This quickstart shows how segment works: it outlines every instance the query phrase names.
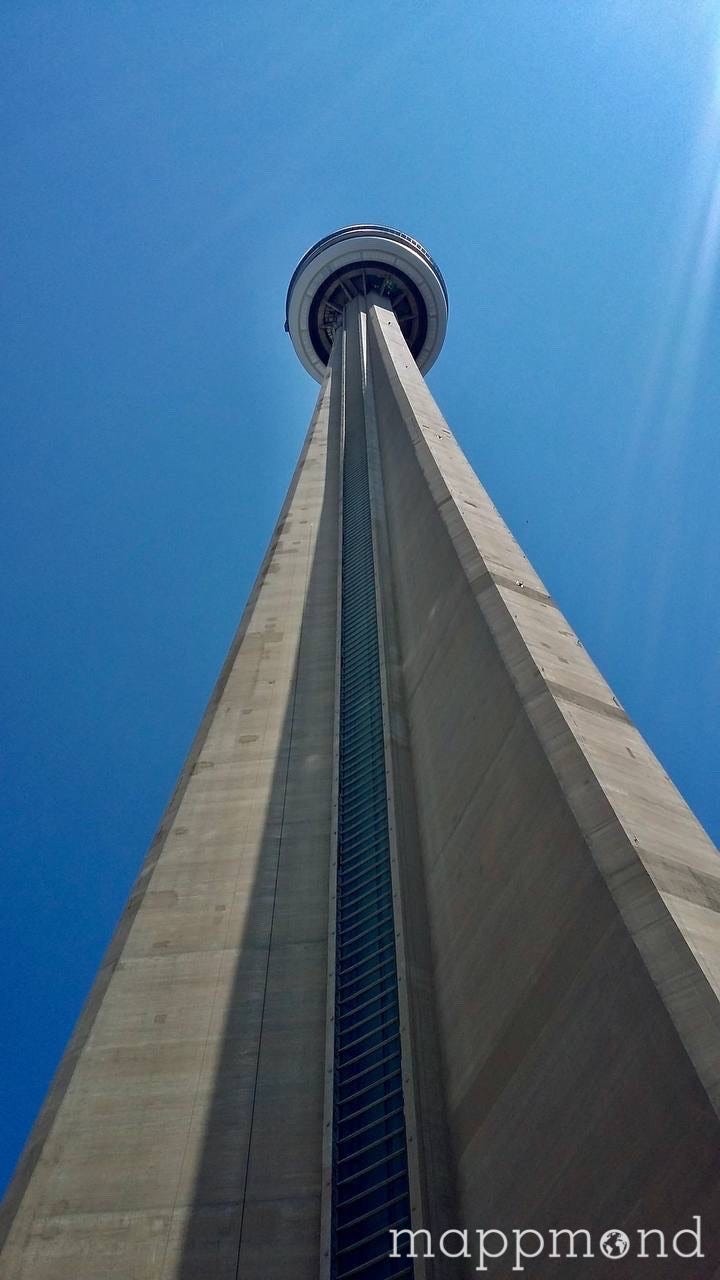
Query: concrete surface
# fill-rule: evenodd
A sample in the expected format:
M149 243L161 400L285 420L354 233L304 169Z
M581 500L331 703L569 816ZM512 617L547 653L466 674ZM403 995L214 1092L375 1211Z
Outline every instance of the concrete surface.
M338 518L338 429L327 435L333 387L330 371L279 523L200 733L4 1204L7 1241L0 1262L2 1280L237 1280L236 1275L267 1280L270 1246L273 1276L309 1280L317 1275L323 1087Z
M720 1020L718 1008L720 867L715 850L604 682L498 515L455 441L408 353L390 308L381 303L370 308L370 338L392 567L392 588L419 821L424 895L429 924L447 1111L458 1194L458 1226L475 1227L679 1228L702 1214L708 1256L705 1261L612 1262L614 1276L635 1277L644 1264L661 1276L716 1275L720 1210L718 1087ZM531 1275L554 1276L571 1264L540 1259ZM589 1280L608 1271L603 1258L577 1268Z
M702 1215L705 1260L613 1261L615 1280L645 1275L700 1280L720 1274L720 929L720 866L714 849L588 657L479 484L427 389L387 304L376 297L353 311L367 339L364 388L340 394L338 343L290 493L208 713L4 1204L3 1280L316 1280L322 1253L320 1206L328 1187L321 1146L330 1117L327 986L336 728L339 487L342 415L347 404L361 404L366 424L375 545L403 1043L409 1159L416 1225L442 1228L661 1228L670 1234ZM417 1278L475 1274L473 1263L434 1260ZM543 1280L569 1273L573 1264L542 1257L528 1273ZM577 1264L579 1277L600 1280L610 1265L598 1258Z

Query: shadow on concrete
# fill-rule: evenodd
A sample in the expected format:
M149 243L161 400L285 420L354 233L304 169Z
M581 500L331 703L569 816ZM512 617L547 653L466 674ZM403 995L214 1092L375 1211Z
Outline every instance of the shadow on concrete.
M177 1280L234 1280L241 1276L300 1280L317 1276L322 1154L327 936L332 776L339 499L339 430L334 429L338 393L331 394L323 499L307 586L304 617L269 791L256 871L236 963L233 986L192 1199L185 1224ZM295 494L308 445L309 436L258 581L260 591L279 538L287 527ZM233 648L214 702L216 708L242 644L242 636ZM250 603L244 627L250 625L259 591ZM311 778L323 778L321 804Z

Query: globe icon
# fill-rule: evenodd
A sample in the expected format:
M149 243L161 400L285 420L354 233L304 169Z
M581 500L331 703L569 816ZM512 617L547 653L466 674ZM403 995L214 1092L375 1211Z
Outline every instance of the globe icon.
M616 1229L612 1229L605 1232L600 1239L599 1244L600 1249L603 1255L607 1258L615 1259L624 1257L628 1253L630 1246L630 1241L628 1235L621 1231Z

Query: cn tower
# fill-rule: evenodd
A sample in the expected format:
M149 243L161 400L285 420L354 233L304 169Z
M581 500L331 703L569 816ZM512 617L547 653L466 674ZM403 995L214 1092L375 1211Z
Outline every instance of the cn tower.
M284 321L295 353L321 388L296 470L232 646L174 792L2 1206L1 1280L444 1280L485 1271L503 1278L520 1270L500 1240L530 1230L543 1242L526 1265L531 1276L707 1278L720 1275L720 931L720 865L712 845L590 659L481 486L423 379L443 348L449 300L440 269L418 241L392 228L360 224L327 235L302 257L290 280ZM589 1247L567 1256L546 1243L562 1230L586 1234ZM702 1251L692 1256L671 1244L696 1220L702 1224ZM597 1241L609 1233L633 1241L633 1255L604 1254ZM462 1244L496 1231L485 1267ZM668 1248L637 1253L641 1232L659 1232Z

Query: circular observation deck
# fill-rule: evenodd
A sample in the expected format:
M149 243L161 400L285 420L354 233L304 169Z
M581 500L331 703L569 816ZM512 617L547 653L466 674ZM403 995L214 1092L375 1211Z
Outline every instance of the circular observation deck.
M407 234L385 227L368 224L347 227L323 238L304 255L292 276L287 294L285 326L301 363L314 378L321 382L327 365L335 332L347 302L359 294L378 293L391 303L402 332L421 371L427 371L437 358L445 337L448 312L447 290L439 269L422 245Z

